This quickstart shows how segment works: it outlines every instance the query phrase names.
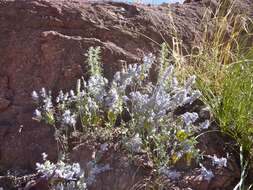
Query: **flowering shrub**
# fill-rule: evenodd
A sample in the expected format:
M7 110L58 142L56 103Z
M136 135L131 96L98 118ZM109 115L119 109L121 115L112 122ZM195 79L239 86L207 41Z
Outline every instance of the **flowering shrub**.
M195 147L196 141L193 135L203 129L207 129L209 125L209 120L199 124L195 124L199 116L197 113L186 112L181 115L175 115L175 111L187 104L191 104L201 96L201 92L192 88L195 82L195 76L190 77L181 87L173 75L173 66L168 64L165 58L160 58L160 70L156 82L150 82L149 77L149 72L155 61L155 57L151 54L144 57L143 64L137 65L138 64L131 65L115 73L114 78L110 82L102 75L102 69L99 57L100 49L91 47L88 53L88 62L91 77L86 81L82 78L77 81L77 89L65 93L61 90L57 97L53 99L50 91L46 91L43 87L40 92L33 91L32 95L33 99L38 103L38 107L35 111L35 119L46 122L55 128L55 137L58 142L59 150L66 154L71 150L70 140L73 136L97 138L102 138L102 143L99 152L108 151L108 146L107 142L113 137L113 131L118 130L121 135L117 139L124 149L132 155L146 154L150 158L151 166L162 174L163 173L169 176L180 176L175 170L166 170L166 168L171 166L180 160L185 159L188 165L198 156L199 152ZM90 165L91 170L90 181L94 181L96 175L98 170L94 164ZM106 165L99 169L100 173L111 168ZM45 163L37 170L46 173L43 169ZM207 170L201 169L210 176Z

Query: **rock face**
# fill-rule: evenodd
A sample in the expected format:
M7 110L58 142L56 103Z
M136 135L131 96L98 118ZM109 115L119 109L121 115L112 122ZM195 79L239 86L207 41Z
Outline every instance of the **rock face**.
M31 92L45 87L55 93L60 89L69 90L82 75L86 76L85 54L90 46L101 46L105 77L109 78L127 62L129 64L141 61L144 54L149 52L158 53L160 44L164 41L171 43L176 27L177 34L185 43L185 48L188 49L200 29L198 25L201 20L201 16L206 5L198 2L192 2L181 5L177 4L154 7L141 5L131 5L123 3L103 2L88 2L84 0L0 0L0 109L0 167L4 169L33 169L35 162L40 161L42 152L47 152L52 160L56 158L56 144L54 140L52 130L32 120L34 105L31 99ZM245 5L252 5L249 0L244 0ZM245 6L250 10L250 6Z

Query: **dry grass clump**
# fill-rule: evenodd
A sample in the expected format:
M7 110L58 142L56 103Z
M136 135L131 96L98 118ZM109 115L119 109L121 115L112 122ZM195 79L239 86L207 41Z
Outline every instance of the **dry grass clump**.
M244 189L244 181L247 175L246 169L249 169L250 161L253 155L252 147L253 143L253 75L253 51L252 47L249 43L249 39L252 38L253 21L247 15L239 14L235 11L235 1L224 0L220 2L215 12L213 12L209 9L206 10L201 23L203 30L202 40L194 45L191 50L187 55L183 55L178 51L174 53L177 49L173 47L172 56L177 60L180 54L182 61L176 61L178 75L183 79L189 75L195 74L197 77L197 86L203 95L202 98L203 102L211 108L214 120L220 127L221 131L231 136L237 143L239 153L241 156L241 165L242 173L241 180L234 189ZM181 44L179 38L175 38L176 44Z

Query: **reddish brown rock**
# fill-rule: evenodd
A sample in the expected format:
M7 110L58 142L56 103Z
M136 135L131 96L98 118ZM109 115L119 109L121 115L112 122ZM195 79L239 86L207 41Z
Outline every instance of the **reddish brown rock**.
M4 98L0 98L0 111L3 110L7 109L10 104L10 101Z

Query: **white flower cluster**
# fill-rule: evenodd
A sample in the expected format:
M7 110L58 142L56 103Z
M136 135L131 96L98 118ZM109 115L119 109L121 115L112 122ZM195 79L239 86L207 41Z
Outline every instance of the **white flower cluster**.
M72 182L64 183L58 183L55 185L54 186L54 190L87 190L87 188L86 183L81 183L80 181L76 182L70 181Z
M124 68L120 71L116 72L114 76L113 83L117 84L117 86L119 89L119 91L124 92L126 87L135 83L137 83L148 77L149 71L151 68L154 62L155 58L152 54L148 54L150 55L144 56L143 63L144 64L138 65L136 64L130 65L126 68Z
M143 126L147 120L155 127L160 125L161 123L167 116L169 112L171 113L177 108L186 104L191 103L201 96L200 92L196 90L191 91L191 87L194 83L196 77L192 77L187 81L185 86L181 88L178 87L175 81L175 77L171 82L171 84L169 87L164 85L168 79L173 78L172 73L173 75L173 66L169 66L164 72L163 76L161 77L161 81L158 81L157 85L153 86L153 88L149 94L138 91L131 92L129 98L132 103L132 110L134 117L138 118L140 126ZM186 124L189 125L193 123L198 117L198 113L188 113L188 112L182 115Z
M201 169L200 170L201 174L200 172L200 177L203 179L208 181L209 183L211 180L214 176L213 172L210 170L209 170L206 168L201 164L200 165Z
M100 145L100 151L103 153L107 151L108 149L108 145L109 147L108 143L104 143Z
M46 159L47 155L43 154L44 163L41 164L39 163L36 164L36 169L38 173L42 175L42 177L43 177L50 181L59 181L59 184L56 184L56 189L62 189L66 190L70 188L71 189L86 190L86 184L84 178L84 171L83 171L78 163L69 164L62 161L59 161L55 164ZM67 187L65 183L69 185Z
M122 112L123 108L123 103L127 101L129 97L125 96L126 90L128 86L134 85L135 82L144 80L148 75L149 69L150 69L155 58L151 55L144 57L144 64L140 65L135 64L131 65L127 68L123 69L119 72L115 73L113 81L109 84L107 79L103 77L101 73L97 72L89 78L87 82L82 79L82 87L81 84L81 80L78 80L77 87L77 93L72 90L65 93L61 90L56 98L56 104L53 106L51 92L47 92L43 87L39 94L35 91L32 92L32 97L39 106L35 111L35 118L40 121L43 120L49 123L47 120L50 119L57 123L61 123L62 126L70 126L75 127L76 123L77 116L80 115L84 118L86 118L85 124L90 125L97 125L92 122L102 119L106 120L103 113L107 110L111 111L114 115L114 117ZM49 115L49 118L45 117Z
M97 104L102 104L107 93L106 92L106 88L108 84L108 80L102 76L98 75L94 75L93 77L92 75L88 81L88 83L87 90L90 96L94 99Z
M188 126L195 122L198 118L199 117L197 113L195 112L191 113L187 112L183 114L182 117L184 122L186 126Z
M64 117L62 119L64 124L68 125L75 126L76 122L76 115L71 113L71 111L69 110L65 110L62 116Z
M227 167L227 158L224 157L218 158L217 155L214 154L214 156L208 156L212 161L212 165L214 166L223 167Z
M210 125L210 121L208 120L203 121L205 122L200 123L200 128L203 129L208 129Z
M86 190L88 186L92 185L96 180L97 175L107 171L111 170L111 168L109 164L101 165L103 164L96 164L96 162L92 161L88 162L87 165L87 174L86 176L78 163L69 164L64 162L64 161L59 160L56 164L51 162L52 161L47 160L47 155L44 153L42 154L44 162L42 164L40 163L36 163L36 169L38 173L42 175L42 177L46 179L50 182L50 181L54 182L57 181L60 183L54 184L53 184L55 189L58 190ZM101 151L105 151L106 148L107 150L107 144L103 144L101 147Z
M126 144L126 145L131 151L132 152L137 153L141 151L141 147L143 143L141 138L140 137L138 133L133 136L135 137L130 138Z
M52 100L51 91L47 92L45 88L42 88L40 92L39 93L35 91L32 92L32 99L36 102L41 105L41 107L35 110L34 116L35 114L35 119L39 120L39 121L43 119L42 114L42 112L47 113L51 113L53 109L53 105Z
M164 166L160 168L158 172L159 172L159 174L165 175L167 177L172 180L177 180L181 177L181 173L180 172L169 168L165 166Z

